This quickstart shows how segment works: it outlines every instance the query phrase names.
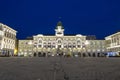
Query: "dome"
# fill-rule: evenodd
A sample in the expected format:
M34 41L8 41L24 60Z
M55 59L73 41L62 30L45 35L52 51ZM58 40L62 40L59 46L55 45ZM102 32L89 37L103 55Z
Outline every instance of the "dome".
M58 29L58 27L61 27L61 29L65 29L64 28L61 21L60 20L57 24L56 29Z

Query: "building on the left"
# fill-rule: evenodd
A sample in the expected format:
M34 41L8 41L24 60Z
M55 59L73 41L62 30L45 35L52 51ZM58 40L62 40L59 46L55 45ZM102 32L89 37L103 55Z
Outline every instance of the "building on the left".
M0 23L0 56L13 56L15 51L16 35L17 31L8 26L4 24Z

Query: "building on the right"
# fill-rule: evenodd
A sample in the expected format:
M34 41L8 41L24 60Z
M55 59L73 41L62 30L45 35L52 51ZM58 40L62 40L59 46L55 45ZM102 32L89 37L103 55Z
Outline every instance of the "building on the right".
M82 49L85 49L85 54L87 54L87 56L92 57L100 57L105 56L106 51L107 53L106 46L106 41L104 40L87 40L85 44L85 47Z
M108 52L120 52L120 32L116 32L118 33L115 33L106 37L105 36L106 44L107 44L106 47Z

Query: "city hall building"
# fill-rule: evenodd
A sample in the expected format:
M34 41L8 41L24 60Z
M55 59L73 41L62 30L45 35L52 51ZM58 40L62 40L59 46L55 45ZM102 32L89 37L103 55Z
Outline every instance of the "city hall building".
M21 55L24 56L50 56L61 55L59 56L63 55L78 56L102 56L106 51L105 45L105 40L87 40L87 36L79 34L73 35L65 35L64 32L65 31L63 26L61 22L59 21L57 24L56 28L55 29L55 35L45 35L41 34L35 35L31 38L33 39L27 40L28 39L24 40L19 40L18 49L18 55L21 56Z
M14 54L15 47L16 35L17 31L8 26L4 24L0 23L0 56L13 56Z

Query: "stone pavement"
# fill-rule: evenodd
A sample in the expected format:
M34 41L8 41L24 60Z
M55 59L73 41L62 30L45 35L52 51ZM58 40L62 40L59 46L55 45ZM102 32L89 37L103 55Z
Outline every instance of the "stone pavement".
M0 57L0 80L120 80L120 58L94 58L90 57L80 58L69 58L51 57L15 57Z

